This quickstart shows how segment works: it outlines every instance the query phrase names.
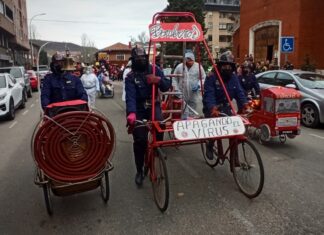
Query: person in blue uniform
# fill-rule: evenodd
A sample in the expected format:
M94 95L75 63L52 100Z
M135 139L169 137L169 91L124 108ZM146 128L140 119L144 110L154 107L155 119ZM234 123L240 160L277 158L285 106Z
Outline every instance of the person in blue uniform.
M53 55L52 60L50 66L52 73L46 75L44 79L43 84L41 91L41 104L43 109L45 109L47 105L57 102L61 102L71 100L82 99L80 100L88 101L88 97L80 79L69 72L64 72L63 68L64 64L64 58L61 54L57 53Z
M203 106L203 111L206 117L218 117L222 113L223 113L229 116L233 115L231 107L225 95L225 93L218 77L215 72L211 72L205 81L204 87ZM235 69L235 64L225 54L220 57L220 59L217 64L217 67L219 71L229 96L231 100L235 99L238 107L238 111L243 111L249 109L248 100L240 83L237 77L234 73ZM211 161L213 158L213 149L214 141L209 141L206 146L206 155Z
M148 132L147 128L136 122L136 120L151 120L152 104L151 100L152 98L152 84L156 84L156 88L164 92L170 89L171 85L171 81L166 78L161 70L155 64L155 74L153 74L153 65L149 65L148 57L143 48L136 47L132 49L131 56L132 66L131 64L132 71L128 73L125 80L126 102L126 107L127 123L133 135L133 148L137 172L135 178L135 182L138 186L142 185L144 177L143 172L144 158L147 147L147 138ZM158 92L156 89L155 118L155 120L162 120L161 108L159 100L157 98ZM158 134L156 139L163 140L163 134Z
M238 78L242 87L244 90L247 97L251 96L251 98L254 97L259 97L260 93L260 87L258 83L254 74L252 73L251 68L252 67L245 65L242 69L242 75L239 75Z

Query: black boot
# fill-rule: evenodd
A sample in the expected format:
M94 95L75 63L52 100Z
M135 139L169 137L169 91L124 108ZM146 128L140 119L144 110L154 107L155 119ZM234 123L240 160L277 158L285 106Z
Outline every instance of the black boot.
M214 151L213 146L214 148L214 143L212 142L210 143L209 141L206 145L206 155L207 159L212 160L214 159Z
M137 186L142 186L144 178L143 173L144 172L137 172L135 178L135 182Z

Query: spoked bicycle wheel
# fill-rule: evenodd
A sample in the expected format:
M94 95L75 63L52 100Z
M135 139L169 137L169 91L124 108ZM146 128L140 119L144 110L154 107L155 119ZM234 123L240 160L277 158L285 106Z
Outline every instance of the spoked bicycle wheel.
M201 148L204 159L207 165L213 168L218 164L217 155L218 154L217 147L217 141L215 141L213 148L213 159L209 159L206 155L206 148L207 142L201 143Z
M100 189L101 191L101 196L104 202L107 203L109 199L110 195L109 180L108 170L107 172L106 170L103 174L103 175L101 179Z
M258 196L261 192L263 187L264 181L264 170L262 161L259 153L253 144L249 140L245 140L238 143L237 148L235 148L234 153L231 158L231 165L233 172L233 176L235 181L241 192L249 198L253 198Z
M153 151L154 156L153 157L153 168L151 174L152 185L154 197L155 202L160 211L163 212L167 209L169 201L169 186L167 170L166 165L164 158L157 153L157 151Z

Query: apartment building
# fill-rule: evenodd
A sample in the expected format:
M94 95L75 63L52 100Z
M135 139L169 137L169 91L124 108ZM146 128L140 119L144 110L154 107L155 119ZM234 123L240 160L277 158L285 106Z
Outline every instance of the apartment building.
M205 0L205 24L207 32L206 32L205 36L208 44L211 49L214 58L217 58L219 54L228 49L232 50L233 42L233 30L235 25L239 21L240 13L240 0Z
M0 0L0 66L19 65L25 65L28 59L29 43L28 36L27 17L26 0Z

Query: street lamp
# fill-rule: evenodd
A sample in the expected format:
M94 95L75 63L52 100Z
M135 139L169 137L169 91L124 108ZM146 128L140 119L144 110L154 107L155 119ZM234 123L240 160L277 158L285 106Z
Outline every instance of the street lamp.
M37 73L38 83L38 87L39 95L41 94L40 85L41 83L39 73L39 60L40 54L42 50L47 44L51 43L52 42L47 42L42 45L41 46L39 49L37 57ZM42 110L41 102L39 102L40 106L40 110ZM39 96L39 101L41 100Z
M31 54L31 62L32 60L31 65L33 66L34 59L33 56L33 48L31 39L32 35L31 33L32 29L31 26L32 28L32 21L35 17L40 16L46 15L46 13L39 13L41 14L37 14L31 17L30 22L30 31L29 35L30 33L30 37L29 41L30 39Z

